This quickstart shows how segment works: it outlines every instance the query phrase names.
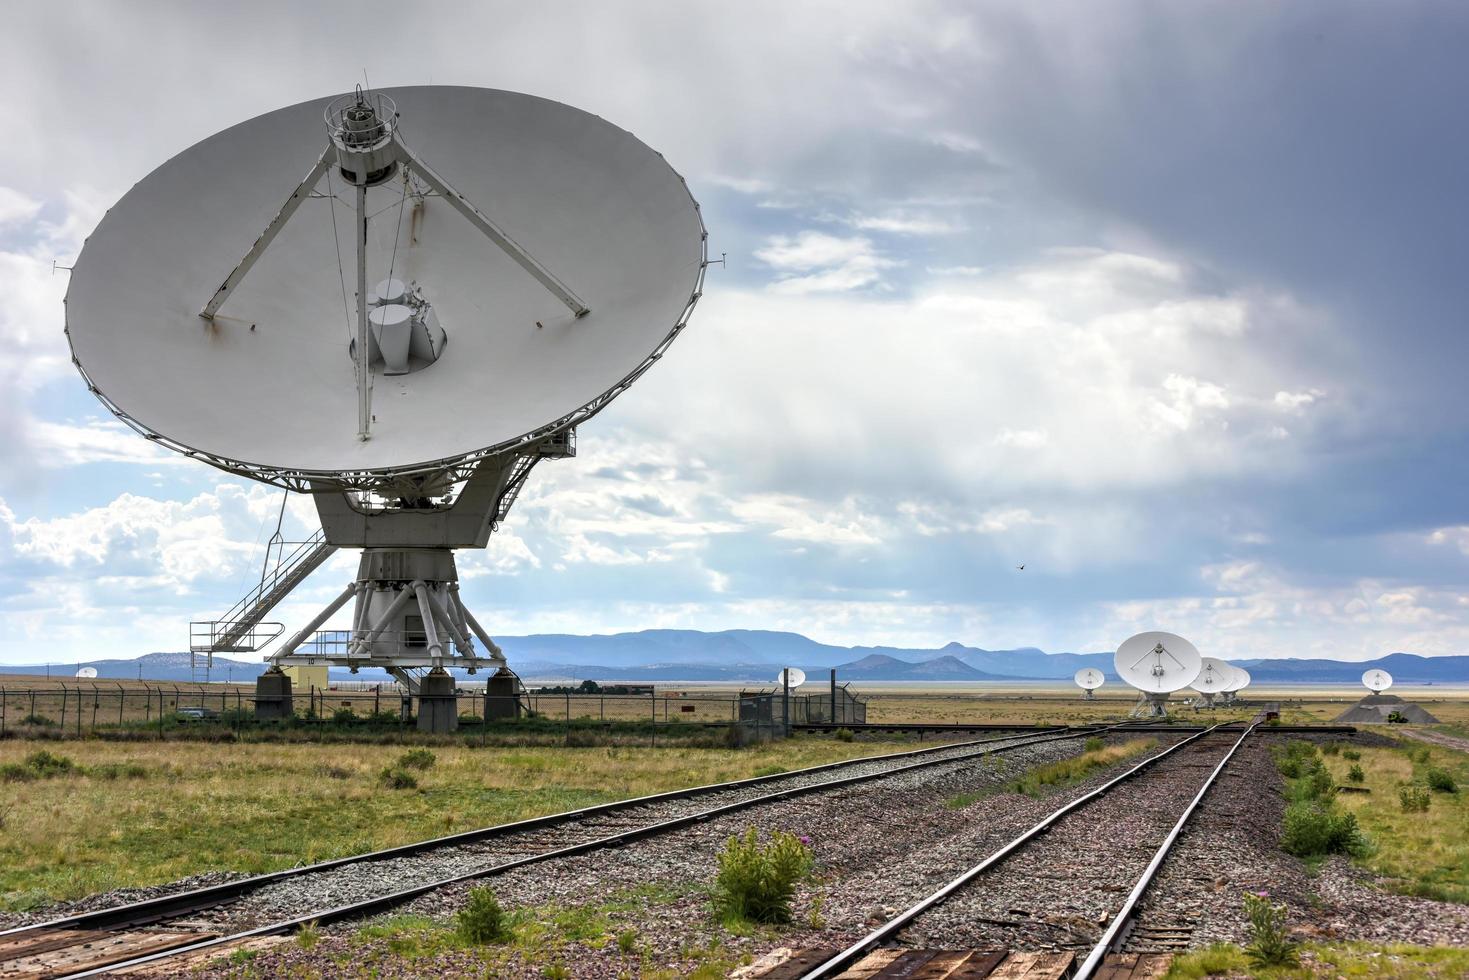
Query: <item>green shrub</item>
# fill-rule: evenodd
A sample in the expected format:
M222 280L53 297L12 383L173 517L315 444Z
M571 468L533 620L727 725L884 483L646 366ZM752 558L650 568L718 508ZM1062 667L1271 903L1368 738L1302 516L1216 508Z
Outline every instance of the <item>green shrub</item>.
M1426 747L1411 747L1407 749L1407 754L1412 762L1420 764L1425 764L1429 762L1431 757L1430 750Z
M34 771L19 763L7 763L0 766L0 782L26 782L35 780L37 777Z
M436 758L432 751L424 748L419 748L402 753L397 762L397 766L406 769L414 769L425 771L433 768L436 763Z
M147 768L139 763L106 763L86 768L86 774L93 778L108 780L145 778L148 774Z
M1086 739L1083 745L1084 752L1091 752L1100 751L1104 746L1104 739L1094 736Z
M1340 853L1345 854L1360 854L1366 851L1366 842L1357 824L1355 814L1337 811L1329 800L1292 802L1287 808L1284 817L1281 841L1282 850L1299 857L1309 857Z
M1328 796L1333 792L1334 784L1329 772L1323 767L1312 769L1304 781L1304 788L1307 795L1311 798L1319 798Z
M761 777L779 775L787 772L787 768L777 765L769 765L757 769L753 774L754 777Z
M636 946L637 936L637 932L632 929L627 929L618 933L616 939L617 946L619 951L624 954L629 954L633 952Z
M1251 962L1260 967L1295 966L1299 963L1298 944L1289 939L1285 924L1286 907L1282 904L1271 904L1266 892L1244 895L1244 906L1248 922L1245 952Z
M301 926L295 936L297 944L303 949L311 949L320 941L321 935L319 928L315 920Z
M1339 754L1342 747L1340 742L1332 741L1324 745L1321 750L1324 755L1333 757Z
M1357 761L1361 759L1361 752L1355 749L1348 748L1343 750L1342 754L1345 759L1351 761Z
M358 721L358 715L350 708L342 707L335 710L331 717L331 723L336 726L347 727L354 726Z
M504 942L510 938L510 931L506 916L492 889L486 886L471 888L465 906L455 914L456 931L461 938L470 943L478 945Z
M392 789L415 789L418 785L416 777L406 769L390 766L383 769L379 774L378 781L382 786Z
M1449 772L1443 769L1433 768L1426 773L1426 781L1430 791L1453 794L1457 792L1457 785L1455 780Z
M55 727L57 723L52 718L37 714L30 714L21 719L21 724L30 726L45 727Z
M1350 768L1348 774L1348 781L1355 783L1362 783L1365 779L1365 774L1363 769L1360 764L1353 764Z
M23 764L33 772L38 778L47 778L69 774L76 769L75 764L67 757L55 755L46 750L40 749L27 755Z
M1399 711L1393 710L1387 717L1387 722L1391 724L1406 724L1409 719Z
M760 844L757 831L752 826L744 837L730 836L724 850L718 857L719 870L715 882L716 904L724 919L762 923L781 923L791 921L791 904L796 884L810 873L812 862L811 852L805 841L792 834L776 831L766 846Z
M1399 793L1401 809L1406 812L1426 812L1429 808L1431 796L1427 788L1415 785L1401 787Z
M1287 743L1282 751L1278 751L1276 755L1277 766L1282 775L1289 779L1298 779L1319 763L1315 747L1307 742L1296 740Z
M854 733L846 727L836 729L833 733L833 737L839 741L846 742L852 742L854 739Z

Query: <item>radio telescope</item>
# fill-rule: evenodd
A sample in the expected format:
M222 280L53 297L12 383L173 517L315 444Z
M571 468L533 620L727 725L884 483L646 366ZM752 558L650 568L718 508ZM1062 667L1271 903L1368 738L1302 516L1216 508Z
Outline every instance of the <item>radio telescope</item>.
M98 677L98 671L96 667L87 666L78 668L75 674L75 679L94 679Z
M1201 694L1206 705L1213 706L1215 697L1229 691L1234 680L1234 669L1226 662L1218 658L1210 657L1201 657L1201 670L1191 685L1192 689Z
M1361 681L1374 695L1379 694L1388 689L1394 683L1391 675L1386 671L1374 668L1367 671L1362 675Z
M807 678L805 672L799 668L782 668L776 679L776 684L783 687L796 688L804 684Z
M1201 655L1190 642L1172 633L1151 631L1134 635L1120 645L1114 657L1115 672L1127 683L1141 692L1139 703L1132 713L1136 717L1165 717L1168 695L1191 685L1202 668Z
M1074 683L1084 690L1083 698L1087 700L1094 700L1094 690L1103 686L1105 678L1103 672L1095 668L1088 668L1079 669L1074 676Z
M131 189L104 217L76 261L66 299L66 329L73 357L89 387L117 417L156 443L234 474L312 495L322 524L226 615L191 626L191 650L204 654L260 651L284 630L265 616L339 547L363 549L355 581L274 650L257 689L257 714L289 714L290 684L282 665L384 667L420 699L419 727L444 732L458 724L451 667L494 670L489 692L513 711L516 682L500 649L460 598L454 551L485 546L539 460L575 456L574 428L600 411L657 361L686 324L703 288L707 238L697 205L681 177L659 155L628 132L579 109L527 95L468 87L423 86L312 100L231 126L169 160ZM350 605L351 629L317 633L331 617Z

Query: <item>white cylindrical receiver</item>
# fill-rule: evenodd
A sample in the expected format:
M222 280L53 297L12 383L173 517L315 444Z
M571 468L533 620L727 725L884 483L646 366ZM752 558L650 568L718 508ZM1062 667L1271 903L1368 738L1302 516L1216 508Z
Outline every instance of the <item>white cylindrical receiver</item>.
M399 304L390 304L374 308L369 314L371 329L384 362L384 374L389 375L400 375L409 373L409 352L412 339L412 311L410 307Z

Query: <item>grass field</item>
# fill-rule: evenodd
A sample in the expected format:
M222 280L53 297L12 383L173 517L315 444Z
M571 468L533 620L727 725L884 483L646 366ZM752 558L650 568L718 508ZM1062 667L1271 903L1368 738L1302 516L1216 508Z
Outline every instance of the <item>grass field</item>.
M1339 752L1322 756L1336 784L1366 788L1367 793L1339 793L1336 804L1356 815L1358 823L1372 841L1372 852L1360 862L1387 880L1388 886L1399 892L1461 903L1469 902L1469 755L1405 740L1401 748L1352 747L1362 758L1354 761ZM1400 790L1416 785L1428 791L1428 810L1405 812L1400 797ZM1436 792L1427 787L1430 770L1446 772L1458 785L1458 792ZM1348 777L1353 765L1360 765L1364 779L1358 784Z
M1469 950L1441 947L1425 947L1349 943L1345 944L1308 944L1301 950L1299 967L1258 967L1252 964L1241 947L1223 944L1177 957L1163 980L1201 980L1210 976L1249 977L1259 980L1315 980L1319 978L1383 978L1387 980L1455 980L1469 975Z
M154 884L205 871L264 872L474 828L644 794L910 748L901 740L843 741L811 737L739 749L527 748L513 749L435 748L432 768L408 771L419 784L415 789L386 789L379 776L405 752L403 746L282 744L118 743L89 740L43 743L19 740L0 741L0 906L15 909L122 887ZM25 773L28 755L45 750L74 763L70 771Z

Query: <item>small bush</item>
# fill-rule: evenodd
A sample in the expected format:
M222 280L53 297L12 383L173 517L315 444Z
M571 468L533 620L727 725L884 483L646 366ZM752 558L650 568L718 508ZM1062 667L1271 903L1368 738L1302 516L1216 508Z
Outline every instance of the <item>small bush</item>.
M1100 751L1105 745L1103 738L1093 736L1086 739L1083 745L1084 752L1091 752Z
M1425 764L1429 762L1431 757L1430 750L1426 747L1412 747L1407 750L1407 754L1412 762L1420 764Z
M106 780L147 778L148 772L146 767L137 763L106 763L86 768L86 774L91 777Z
M466 905L455 914L456 931L461 938L470 943L478 945L504 942L510 938L510 931L506 916L491 888L481 885L470 890Z
M406 769L414 769L425 771L433 768L436 763L436 758L432 751L422 748L408 751L402 754L397 761L397 766Z
M1307 742L1297 740L1287 743L1283 752L1277 753L1277 766L1282 775L1289 779L1298 779L1319 763L1315 747Z
M1333 757L1339 754L1342 748L1341 743L1333 741L1323 746L1321 750L1324 755Z
M26 782L35 780L37 776L32 770L20 763L7 763L0 766L0 781L7 782Z
M1355 783L1362 783L1365 779L1365 774L1363 769L1360 764L1353 764L1348 771L1348 781Z
M1312 770L1305 780L1305 792L1312 798L1319 798L1328 796L1333 792L1334 784L1329 772L1322 766Z
M633 952L636 947L637 933L634 929L627 929L618 933L616 939L617 946L619 951L624 954L629 954Z
M418 781L412 773L400 767L390 767L385 768L380 772L378 780L382 786L392 789L414 789L418 787Z
M52 718L37 714L30 714L21 719L21 724L30 726L43 727L55 727L57 723Z
M837 729L833 732L833 736L836 740L844 742L852 742L854 739L854 733L848 728L843 727Z
M1345 854L1362 854L1366 849L1366 842L1361 833L1354 814L1338 811L1327 801L1302 801L1288 805L1284 817L1281 841L1282 850L1299 857L1309 857L1340 853Z
M786 773L788 770L784 767L777 765L769 765L756 770L753 775L755 777L761 777L778 775Z
M1271 904L1266 893L1244 895L1244 905L1248 923L1247 930L1248 936L1244 951L1254 965L1262 967L1293 966L1299 963L1297 944L1289 938L1285 925L1286 907L1282 904Z
M1434 767L1426 773L1426 782L1431 791L1443 793L1457 793L1457 782L1448 771Z
M1426 812L1429 808L1431 796L1427 788L1415 785L1401 787L1399 794L1401 807L1404 812Z
M1406 724L1409 719L1399 711L1394 710L1387 716L1387 722L1391 724Z
M1348 748L1343 750L1342 754L1344 759L1351 761L1357 761L1361 759L1361 752L1355 749Z
M354 726L359 720L355 712L351 708L343 707L335 710L331 717L331 723L336 726L347 727Z
M791 902L796 884L810 873L812 862L810 849L802 839L785 832L775 832L766 846L760 844L757 831L752 826L744 837L730 836L724 850L718 857L719 870L715 881L716 905L727 920L773 923L789 922L791 918Z
M75 764L67 757L55 755L43 749L31 753L26 757L23 764L39 778L49 778L68 774L76 769Z

